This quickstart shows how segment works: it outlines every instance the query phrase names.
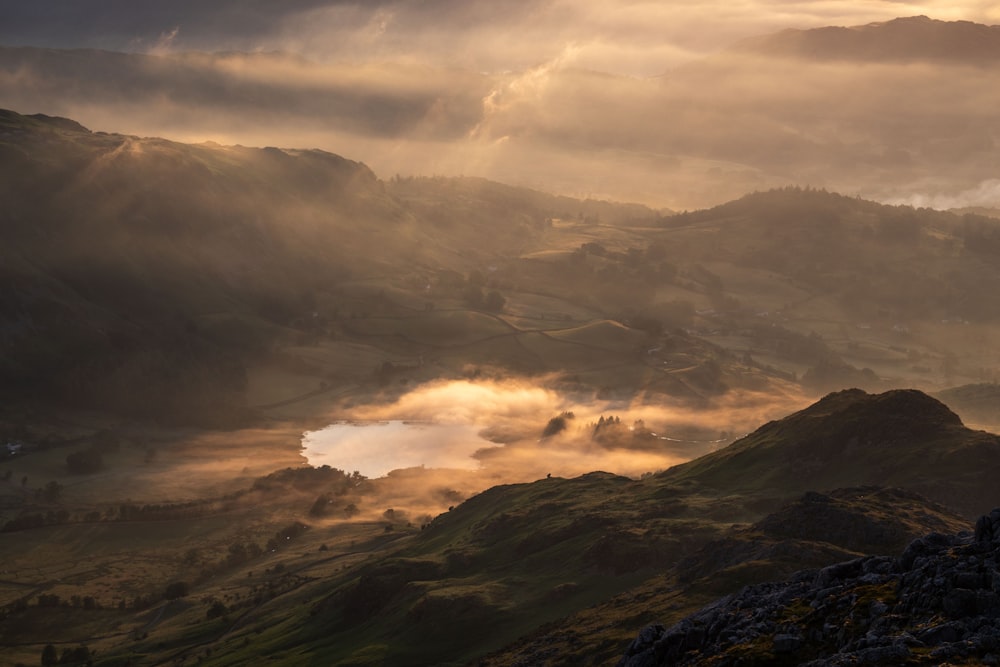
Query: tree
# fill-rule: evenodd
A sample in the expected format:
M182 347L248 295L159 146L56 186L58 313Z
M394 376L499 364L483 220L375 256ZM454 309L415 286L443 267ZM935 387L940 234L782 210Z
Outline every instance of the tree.
M500 312L503 310L506 300L497 290L491 290L486 296L483 303L485 309L492 312Z
M567 422L575 417L574 413L569 411L565 411L559 415L549 420L542 433L542 439L548 438L557 434L565 430L568 426Z
M55 481L49 481L44 488L42 494L46 502L56 502L61 496L63 486Z
M57 650L53 644L47 644L43 649L41 656L41 666L46 667L58 664L58 655Z
M167 585L164 591L163 597L168 600L172 600L188 596L188 583L181 581L175 581Z
M469 273L468 278L468 284L483 287L486 283L486 279L483 273L476 268Z
M329 493L325 493L317 497L310 509L308 513L312 516L325 516L328 512L333 500L331 495Z
M68 648L64 648L59 661L60 664L75 665L91 665L91 653L86 644L72 649Z
M98 451L104 453L113 453L120 451L121 441L119 436L114 432L108 429L102 429L93 436L92 441L92 447Z
M653 262L659 262L667 258L667 247L662 241L654 241L647 246L646 251L646 259Z
M94 448L89 449L69 454L66 458L67 467L70 473L77 474L88 474L97 472L103 467L103 458L101 452Z
M206 619L212 619L224 616L228 613L228 609L224 603L218 600L214 600L206 612Z
M462 297L466 304L473 308L478 308L482 306L484 298L482 288L476 285L471 284L463 290Z

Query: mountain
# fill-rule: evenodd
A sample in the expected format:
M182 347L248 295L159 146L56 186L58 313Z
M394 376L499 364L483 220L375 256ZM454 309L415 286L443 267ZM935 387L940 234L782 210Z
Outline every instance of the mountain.
M0 313L7 324L1 336L6 353L0 369L4 391L115 406L142 416L200 414L202 418L238 419L246 380L241 355L258 352L277 329L309 308L309 291L346 275L356 266L391 262L405 251L398 214L372 173L362 165L324 152L189 146L160 140L94 133L69 120L4 112L0 116L0 170L3 174L4 287L0 293ZM375 220L384 231L383 254L369 263L363 259L361 222Z
M933 533L913 541L899 556L869 556L798 574L790 581L752 586L714 603L669 628L653 624L642 631L619 663L621 667L668 665L849 665L948 664L955 660L970 664L990 664L1000 643L1000 626L996 612L1000 606L995 577L996 562L1000 554L1000 509L979 518L974 535L968 529L957 535Z
M863 485L896 486L914 490L971 516L999 500L992 479L998 472L996 458L1000 451L1000 436L965 428L958 416L939 402L915 390L895 390L873 396L860 390L846 390L829 395L803 411L766 425L730 446L662 473L665 482L695 482L710 488L746 493L783 495L811 490Z
M908 62L923 61L988 66L1000 60L1000 26L989 26L968 21L943 21L921 16L894 19L890 21L850 27L827 27L805 30L787 30L779 33L745 41L734 47L739 52L785 58L797 58L814 60L880 62Z

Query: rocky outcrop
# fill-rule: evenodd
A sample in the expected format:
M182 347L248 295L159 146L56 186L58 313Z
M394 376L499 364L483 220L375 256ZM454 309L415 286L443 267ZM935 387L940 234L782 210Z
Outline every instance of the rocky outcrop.
M1000 664L1000 508L978 520L974 531L950 535L933 533L913 541L898 557L870 556L795 575L789 582L754 585L722 599L669 628L653 624L643 629L627 650L618 667L655 667L669 665L857 665L934 664L973 660L981 664Z

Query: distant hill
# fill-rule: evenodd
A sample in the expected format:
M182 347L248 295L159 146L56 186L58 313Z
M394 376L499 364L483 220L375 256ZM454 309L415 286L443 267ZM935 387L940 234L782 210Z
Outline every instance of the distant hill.
M950 209L950 212L960 215L969 215L996 218L1000 218L1000 209L992 207L963 207L965 208Z
M989 26L968 21L945 21L932 19L925 16L914 16L860 26L846 27L826 27L804 30L786 30L776 34L747 40L735 47L736 51L777 57L825 60L844 60L874 62L929 61L973 64L986 66L1000 61L1000 26Z

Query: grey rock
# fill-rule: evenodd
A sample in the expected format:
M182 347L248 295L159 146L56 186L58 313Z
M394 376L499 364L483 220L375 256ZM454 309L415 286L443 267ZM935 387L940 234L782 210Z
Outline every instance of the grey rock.
M669 628L649 626L640 632L619 663L620 667L659 667L669 665L692 665L712 655L717 661L727 649L771 637L775 655L802 657L801 664L829 667L840 665L894 665L906 662L918 646L938 662L977 660L984 664L1000 664L1000 508L978 520L975 535L950 536L933 533L910 543L898 558L862 558L826 567L813 573L799 572L791 582L750 586L707 607Z
M942 606L945 614L951 618L958 618L975 614L977 610L977 597L975 591L964 589L953 589L945 594L942 601Z
M797 634L775 634L773 642L773 648L776 653L789 653L794 652L800 649L804 643L801 635Z

